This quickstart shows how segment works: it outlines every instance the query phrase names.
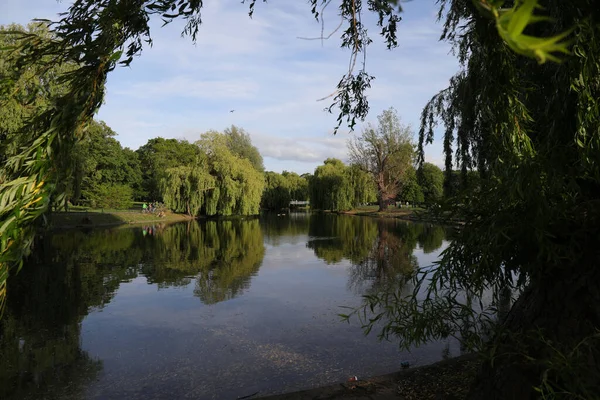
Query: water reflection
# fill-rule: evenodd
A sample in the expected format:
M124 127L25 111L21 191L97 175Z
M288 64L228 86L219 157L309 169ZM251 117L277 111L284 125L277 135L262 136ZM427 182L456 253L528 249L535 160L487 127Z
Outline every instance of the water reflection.
M435 253L443 245L447 232L442 228L399 221L343 216L296 213L284 215L269 214L257 219L191 222L167 226L160 224L137 228L54 233L37 240L34 252L20 273L10 277L6 312L0 324L0 399L66 398L129 398L131 393L151 395L163 390L179 398L192 394L197 398L221 398L225 387L233 397L247 394L247 386L266 393L328 383L348 374L378 373L376 369L395 365L395 346L364 337L359 327L339 323L339 305L358 304L361 295L406 283L404 278L423 260L421 253ZM144 359L136 358L138 344L148 349ZM443 353L441 346L429 356L435 361ZM263 362L276 358L278 365ZM163 374L164 382L151 377ZM221 371L235 371L235 377ZM192 389L184 384L196 381ZM139 388L132 382L145 382ZM306 361L288 362L291 358Z
M284 243L291 244L296 244L303 240L309 231L310 218L311 213L302 211L294 211L286 213L265 212L261 217L262 222L261 226L266 243L273 246L278 246Z
M86 384L94 379L102 368L102 361L94 359L80 348L81 322L91 308L102 307L113 292L109 281L103 286L103 273L96 271L84 264L59 262L40 269L26 268L17 275L12 277L9 285L10 295L0 327L0 399L43 398L58 398L57 392L67 385L70 393L77 394L82 392ZM35 253L49 259L53 257L43 253ZM43 248L48 243L40 243Z
M149 283L155 283L160 287L188 285L192 280L196 283L194 293L207 305L231 299L242 293L249 286L250 278L258 272L265 252L259 220L247 220L207 221L199 224L194 222L174 225L152 238L154 242L143 247L149 249L150 261L143 264L141 271L147 278Z
M348 259L352 265L349 271L349 287L359 294L366 294L373 291L386 290L405 284L407 278L418 266L418 261L413 252L419 246L426 255L441 248L449 233L448 228L429 224L418 224L392 219L375 219L367 217L340 218L334 215L312 215L309 232L310 238L307 243L307 247L311 248L316 256L322 259L328 264L336 264Z

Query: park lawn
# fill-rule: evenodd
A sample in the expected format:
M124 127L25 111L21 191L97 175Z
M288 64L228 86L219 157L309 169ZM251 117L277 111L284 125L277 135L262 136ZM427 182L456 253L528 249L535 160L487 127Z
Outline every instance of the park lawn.
M401 218L407 218L413 216L416 212L425 210L422 208L417 208L419 207L411 208L398 208L393 206L389 206L385 211L380 212L378 211L379 207L375 205L371 206L364 206L358 207L352 210L344 212L346 214L366 216L386 217Z
M93 227L108 226L128 224L141 224L155 222L169 223L189 220L194 218L186 215L167 212L162 218L155 214L146 213L120 210L111 210L90 209L83 211L55 212L51 214L50 219L51 227L56 229L78 227Z

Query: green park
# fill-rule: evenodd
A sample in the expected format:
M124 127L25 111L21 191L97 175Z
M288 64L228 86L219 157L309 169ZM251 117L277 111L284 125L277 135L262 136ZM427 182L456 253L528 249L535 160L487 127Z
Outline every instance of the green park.
M10 0L0 18L0 399L8 399L357 399L600 399L600 8L591 0L438 0L417 5L397 0L311 0L295 5L248 0L226 6L211 0L75 0L49 5L34 1L31 9ZM317 100L315 92L330 84L333 93ZM293 30L311 23L315 38Z

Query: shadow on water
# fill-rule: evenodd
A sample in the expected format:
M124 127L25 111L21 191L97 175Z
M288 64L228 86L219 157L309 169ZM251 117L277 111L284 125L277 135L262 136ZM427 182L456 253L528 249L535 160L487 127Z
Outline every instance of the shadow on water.
M194 293L204 304L212 304L234 298L242 293L260 267L265 252L259 220L233 221L192 222L168 226L160 225L147 226L142 229L126 229L77 231L49 234L36 242L34 252L19 273L10 277L8 288L9 292L5 313L0 323L0 399L59 398L66 395L64 390L68 387L68 396L78 398L86 383L92 381L102 369L102 360L95 360L80 348L81 322L91 312L101 309L113 299L121 284L143 275L149 284L155 284L160 288L187 285L194 281ZM53 392L60 389L60 396Z
M336 307L370 292L405 283L405 278L422 261L414 254L433 254L443 246L450 234L445 228L396 220L303 213L267 214L255 219L191 222L165 226L160 224L143 227L104 230L56 232L40 238L35 244L34 252L20 273L10 277L6 310L0 325L0 399L87 398L86 390L92 383L110 375L108 363L90 354L82 347L82 322L115 302L122 286L141 282L166 292L174 288L189 289L198 307L222 305L233 299L242 299L265 261L267 247L285 249L279 260L274 251L262 282L257 285L263 292L235 305L246 311L249 320L240 332L256 331L255 336L239 337L208 336L212 325L194 329L204 329L203 340L217 340L206 346L208 353L198 353L201 349L173 349L173 357L193 350L197 357L206 355L220 364L229 362L227 345L217 341L240 339L249 352L232 357L231 365L239 365L238 382L255 374L241 363L258 349L288 345L292 348L305 349L307 359L312 357L314 365L327 365L333 356L320 357L324 351L333 354L344 364L360 365L363 361L351 359L368 348L348 352L343 343L338 344L331 335L345 335L357 344L363 339L356 334L361 332L351 327L341 329L336 314L315 321L310 307ZM300 291L279 293L274 285L294 284L299 278L310 282L307 273L314 277L313 296L305 296L306 286ZM321 385L322 371L311 370L312 378L298 365L291 365L285 376ZM306 343L261 343L280 336L274 328L279 326L296 340L306 340ZM289 252L314 252L311 270L303 269L304 255L297 261ZM149 343L154 343L156 328L141 330ZM297 314L290 312L282 303L295 298ZM268 386L272 392L298 387L282 382L279 387ZM313 334L296 332L298 324L313 328ZM326 281L324 301L316 298ZM281 265L296 278L284 278ZM110 313L102 317L105 324L110 323ZM159 326L165 333L175 327ZM332 270L345 263L350 265L346 268ZM221 307L219 312L229 312L228 307ZM344 280L339 290L337 282L340 278ZM210 383L210 374L201 384ZM326 346L321 351L314 343ZM290 319L282 322L274 317ZM231 314L219 318L234 318Z

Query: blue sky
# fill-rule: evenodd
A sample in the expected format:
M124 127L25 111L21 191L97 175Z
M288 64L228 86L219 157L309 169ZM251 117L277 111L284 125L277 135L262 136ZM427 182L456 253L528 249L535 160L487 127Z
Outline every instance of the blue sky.
M311 15L307 0L283 0L257 3L253 20L247 16L247 6L238 1L207 0L203 13L203 23L196 45L187 37L180 37L182 25L176 22L161 29L161 21L154 21L152 27L153 47L144 49L142 56L134 60L130 68L119 68L109 75L105 103L97 115L116 131L123 146L135 149L157 136L195 141L206 130L222 130L232 124L245 128L263 156L267 170L282 171L311 172L329 156L347 160L346 141L351 134L344 130L332 135L337 115L322 111L330 102L316 100L331 93L348 67L349 52L339 48L339 33L324 43L297 38L320 36L321 27ZM375 122L377 114L391 106L396 108L403 122L411 125L417 134L421 109L433 95L447 86L449 78L458 70L458 63L450 53L449 45L438 41L442 25L436 22L437 7L434 0L413 0L405 3L399 30L399 47L391 51L386 49L372 18L368 18L368 26L374 40L368 51L367 71L376 77L368 94L371 110L367 121ZM70 1L40 0L0 0L0 24L17 23L25 24L34 18L55 19L57 13L67 10ZM441 140L426 148L426 159L442 167ZM325 31L334 29L339 23L335 0L325 12Z

